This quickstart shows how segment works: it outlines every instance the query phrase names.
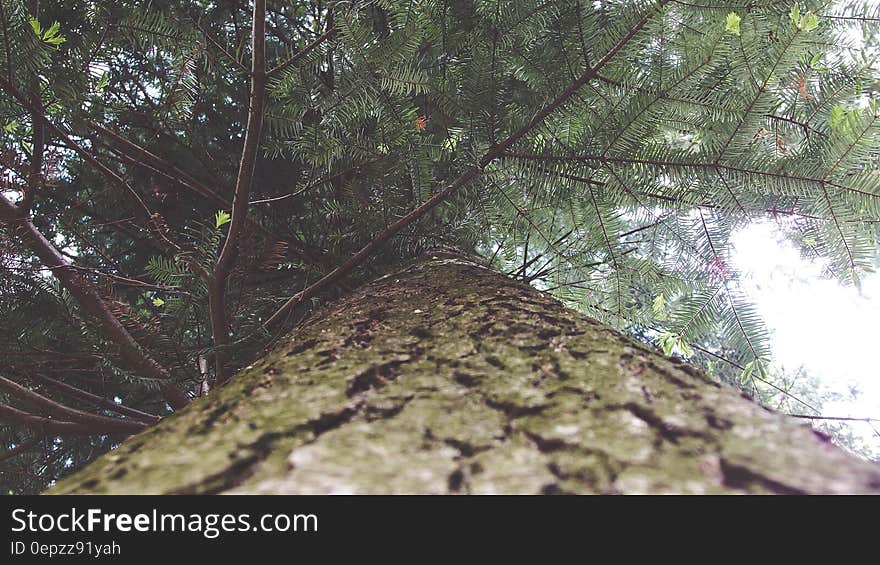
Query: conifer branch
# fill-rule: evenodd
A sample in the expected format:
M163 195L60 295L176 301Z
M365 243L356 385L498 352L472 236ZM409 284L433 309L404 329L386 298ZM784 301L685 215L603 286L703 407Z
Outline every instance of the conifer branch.
M84 310L97 321L107 337L111 339L119 348L123 360L142 377L159 381L169 381L172 376L169 371L154 359L132 336L112 312L108 305L89 281L77 273L76 269L71 269L68 261L42 234L29 220L19 217L17 207L8 200L4 195L0 194L0 216L20 236L27 246L53 274L70 293ZM163 384L161 388L163 395L172 407L176 409L184 407L189 401L188 396L172 385Z
M266 72L266 78L271 78L289 68L322 44L329 39L333 38L338 31L335 26L331 26L330 28L302 49L284 61L278 64Z
M660 0L655 8L644 16L601 58L591 67L587 68L579 77L549 103L542 108L524 125L499 143L493 146L479 159L478 163L468 169L444 189L438 192L419 206L387 227L341 265L299 293L288 299L264 324L269 328L282 322L296 305L314 296L346 275L362 263L396 234L454 195L481 175L484 168L503 155L517 142L562 106L582 87L597 76L598 72L608 64L633 38L670 0Z
M154 214L134 188L122 177L101 162L96 155L86 149L72 139L71 135L59 126L50 121L43 111L30 100L19 92L12 84L4 79L0 79L0 87L10 94L21 105L30 111L48 129L58 136L66 147L74 152L115 184L125 189L137 207L141 209L146 218L146 222L153 222ZM180 251L179 246L170 240L163 232L159 226L153 226L157 229L151 230L166 253Z
M215 350L216 377L218 384L223 382L228 378L227 369L227 348L229 340L225 298L227 280L235 264L238 248L239 238L246 223L264 115L266 77L265 62L265 42L266 4L265 0L255 0L253 9L252 36L252 60L250 100L248 118L233 200L231 215L227 237L212 274L209 287L211 326Z

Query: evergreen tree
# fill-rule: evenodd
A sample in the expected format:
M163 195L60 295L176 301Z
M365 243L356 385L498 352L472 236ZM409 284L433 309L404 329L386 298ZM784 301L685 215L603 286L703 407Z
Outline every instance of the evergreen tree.
M222 384L319 305L440 245L461 250L607 324L657 344L667 356L708 356L737 365L731 379L759 397L789 393L786 384L771 374L766 330L730 266L730 235L760 216L775 219L808 256L827 262L829 275L856 286L876 258L878 113L875 50L880 9L868 2L692 0L510 1L129 1L1 0L0 7L0 123L3 137L0 197L0 346L5 360L0 379L4 490L36 492L165 415Z

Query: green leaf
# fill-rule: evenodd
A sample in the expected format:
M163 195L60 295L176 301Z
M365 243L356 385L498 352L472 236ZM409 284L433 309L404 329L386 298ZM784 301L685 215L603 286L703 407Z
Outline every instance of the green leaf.
M3 126L3 130L7 133L13 134L17 131L20 125L15 119Z
M836 132L841 132L846 129L847 121L847 111L843 105L838 104L838 105L833 106L829 114L829 125L832 130Z
M60 22L55 21L49 29L45 31L42 37L44 40L48 40L57 36L58 32L60 29Z
M39 22L36 18L31 17L29 20L30 27L40 40L55 47L66 41L65 37L59 34L61 23L56 21L47 29L43 31Z
M219 228L231 221L231 215L223 210L221 210L216 213L215 218L215 227Z
M664 332L659 338L659 344L665 356L670 356L674 353L678 353L685 357L691 357L694 353L693 349L684 341L681 335L670 332Z
M741 34L740 27L741 18L736 12L728 13L725 19L725 31L733 34L738 36Z
M667 319L666 306L665 299L663 295L659 295L654 298L652 306L653 313L656 319L661 321Z
M157 307L161 307L165 304L164 300L158 297L157 297L152 300L152 304Z
M763 364L759 358L755 358L755 364L760 374L762 379L767 380L768 376L765 369Z
M808 32L818 27L819 23L819 19L817 15L812 12L807 12L801 19L798 27L804 31Z
M689 357L693 356L694 352L692 348L679 336L677 343L677 348L681 354L685 357Z
M100 93L104 91L104 89L108 86L109 82L109 74L105 71L101 76L97 82L95 86L95 90Z
M666 332L659 337L659 344L665 356L669 356L672 354L675 347L676 338L675 334L670 332Z
M801 22L800 10L798 4L793 4L790 14L790 17L794 25L800 28Z
M753 361L746 364L741 375L740 380L741 384L746 384L749 380L751 376L754 369L754 361Z

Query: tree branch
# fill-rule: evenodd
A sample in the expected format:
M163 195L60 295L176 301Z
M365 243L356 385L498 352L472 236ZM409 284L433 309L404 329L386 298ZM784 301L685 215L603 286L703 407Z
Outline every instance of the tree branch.
M61 420L96 426L102 426L110 432L117 433L136 433L148 427L146 423L139 421L113 418L85 412L68 407L24 387L0 375L0 389L10 395L33 407Z
M39 107L36 107L9 82L4 79L0 78L0 86L7 92L21 105L37 117L46 128L58 136L64 145L73 151L114 183L125 189L135 203L144 213L148 222L153 220L153 214L142 198L126 180L111 169L99 161L95 155L74 141L69 134L56 124L52 123ZM179 247L165 236L157 225L155 230L157 241L162 245L164 252L179 251Z
M76 269L71 269L68 262L28 219L18 217L18 209L4 195L0 194L0 217L8 217L7 223L20 235L27 246L53 274L70 293L81 307L98 322L105 335L119 346L123 360L142 377L167 382L172 378L170 372L156 361L137 342L111 311L92 284L77 273ZM165 398L173 408L178 409L188 404L189 399L187 395L172 385L164 384L161 389Z
M40 112L32 112L32 144L30 169L27 181L27 190L23 193L21 202L19 204L19 213L24 216L29 215L35 195L41 183L44 150L45 146L45 130L42 115L42 99L41 101L39 79L35 78L30 98L32 106L40 109ZM33 18L39 18L39 0L29 0L29 10Z
M265 65L265 42L266 4L265 0L254 0L252 31L252 76L248 119L232 206L231 217L227 237L211 277L209 285L209 298L212 333L215 350L216 377L219 384L227 379L226 367L227 348L229 340L225 306L225 296L227 280L235 264L239 237L246 222L264 114L266 74Z
M114 151L123 155L136 164L164 177L194 194L204 198L222 209L232 209L232 203L220 194L177 166L169 163L149 150L125 138L113 131L97 123L89 122L88 126L99 134L112 140L116 145L111 146L105 141L101 141ZM325 267L323 260L315 251L302 246L298 241L283 237L262 226L259 222L247 218L248 225L260 231L268 238L276 240L282 240L289 244L292 252L298 257L317 267Z
M454 195L460 189L479 177L486 166L505 153L518 141L564 104L582 87L597 76L598 72L638 33L657 12L654 8L644 16L600 59L591 67L587 68L575 81L554 99L542 108L524 125L501 142L491 147L480 159L477 164L471 167L444 189L407 214L390 225L344 263L302 291L287 300L265 323L266 327L271 327L283 321L295 306L336 282L362 263L396 234ZM670 0L660 0L656 8L663 8Z
M335 26L330 28L323 34L317 38L311 43L296 53L285 61L275 66L266 73L267 78L273 77L298 61L319 46L326 40L331 38L336 34L337 30Z
M0 403L0 422L12 425L18 425L26 427L37 433L45 435L99 435L121 433L115 430L109 430L99 425L56 420L32 414Z
M149 423L155 423L159 421L160 417L126 406L117 404L105 398L88 392L68 384L44 375L35 374L30 377L36 381L42 384L56 389L63 394L75 399L92 404L96 406L113 412Z

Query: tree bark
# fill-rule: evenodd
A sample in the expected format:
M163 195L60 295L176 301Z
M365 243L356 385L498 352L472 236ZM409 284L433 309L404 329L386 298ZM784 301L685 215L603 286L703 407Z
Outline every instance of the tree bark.
M536 290L453 254L427 256L400 271L383 277L318 313L224 386L140 434L49 491L57 493L835 493L880 492L880 467L843 452L803 423L766 409L691 367L663 356L613 329L570 310Z

